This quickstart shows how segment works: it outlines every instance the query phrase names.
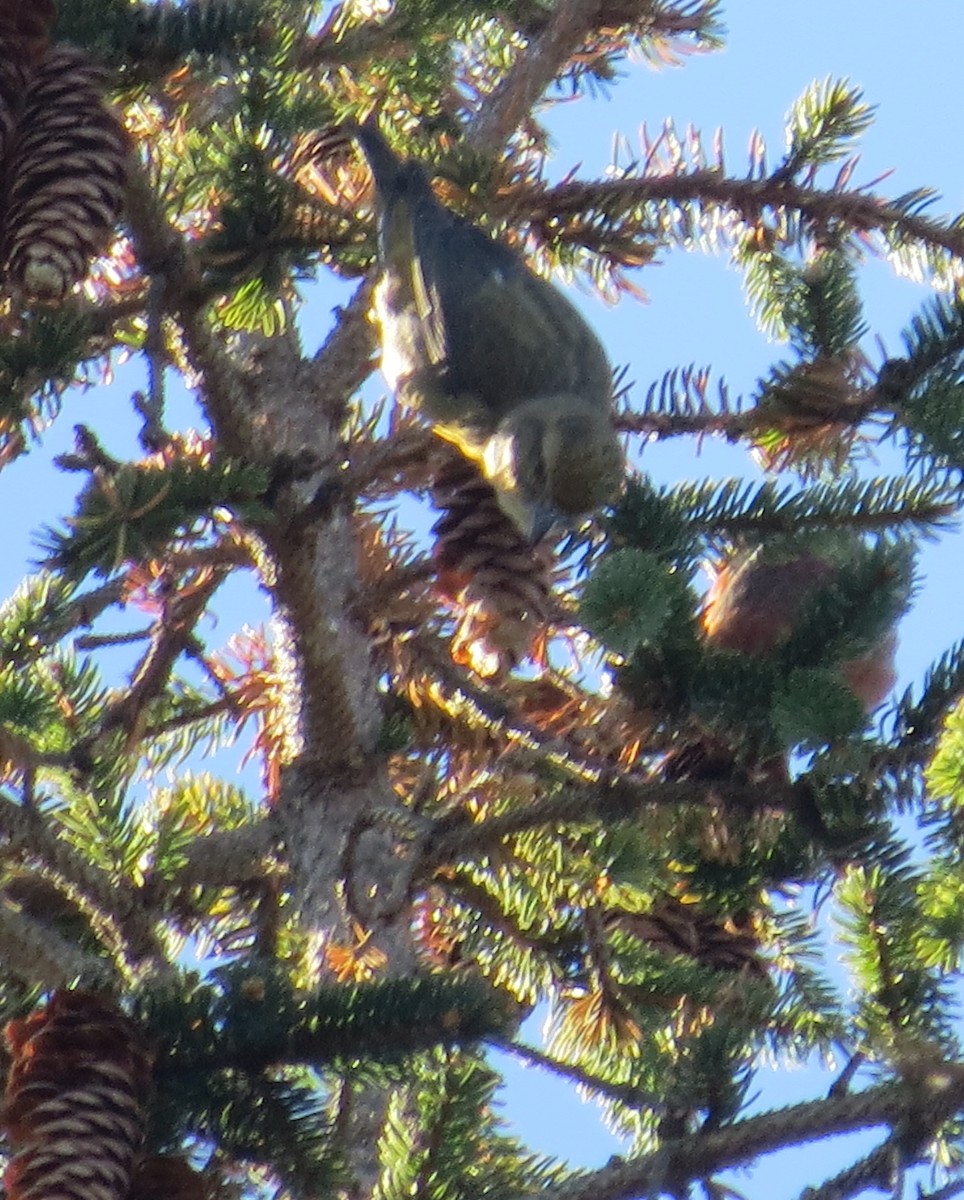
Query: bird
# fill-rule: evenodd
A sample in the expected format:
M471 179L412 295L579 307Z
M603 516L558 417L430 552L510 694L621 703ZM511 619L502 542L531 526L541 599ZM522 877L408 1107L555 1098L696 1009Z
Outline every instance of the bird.
M762 546L737 551L714 567L712 581L700 618L707 642L718 648L737 651L752 656L774 656L791 635L803 607L822 589L832 587L842 571L829 549L820 554L819 547L778 543L775 550ZM851 691L868 715L879 706L896 683L895 657L898 637L892 623L885 625L866 647L836 665L841 682ZM895 592L888 616L895 622L907 602L906 588L889 581ZM838 538L837 555L843 555L850 543Z
M597 510L615 497L624 474L624 457L613 419L611 368L604 347L579 311L556 287L535 273L520 254L438 201L422 163L396 154L373 120L341 127L361 148L373 177L377 207L381 274L373 293L373 309L380 331L382 373L399 403L421 412L436 433L474 461L495 492L500 507L528 543L537 543L551 530Z

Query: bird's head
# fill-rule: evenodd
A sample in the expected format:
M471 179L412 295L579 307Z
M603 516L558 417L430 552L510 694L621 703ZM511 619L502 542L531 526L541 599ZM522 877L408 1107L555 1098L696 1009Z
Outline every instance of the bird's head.
M577 396L553 395L529 400L508 414L485 443L481 457L482 471L495 490L500 506L528 542L536 543L553 527L596 510L615 496L624 472L623 453L608 409L600 409Z

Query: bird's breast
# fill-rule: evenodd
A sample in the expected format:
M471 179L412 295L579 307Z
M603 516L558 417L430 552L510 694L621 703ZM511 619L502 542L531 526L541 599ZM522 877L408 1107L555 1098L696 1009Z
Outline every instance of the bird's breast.
M381 371L390 389L404 401L404 385L426 364L427 356L422 324L410 299L406 300L403 287L393 275L386 272L375 287L373 295L373 311L381 332Z

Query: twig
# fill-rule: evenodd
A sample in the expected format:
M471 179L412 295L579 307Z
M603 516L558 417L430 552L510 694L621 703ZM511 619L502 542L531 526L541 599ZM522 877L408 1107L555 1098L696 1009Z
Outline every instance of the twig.
M857 1072L867 1059L862 1051L858 1051L850 1056L846 1065L832 1085L828 1093L831 1097L846 1093L849 1089Z
M146 450L153 451L161 449L168 439L163 426L164 402L164 371L168 355L164 337L164 294L165 283L162 275L154 275L148 293L147 316L147 329L142 348L147 362L148 386L147 396L140 394L140 403L135 406L144 420L139 440Z
M244 450L250 448L251 414L245 407L241 373L223 345L219 343L201 310L206 297L200 264L179 232L171 225L146 170L136 159L132 159L128 173L126 211L139 261L144 271L160 281L156 302L159 311L173 311L177 316L187 344L192 366L203 378L205 397L222 444L228 453L243 457Z
M196 622L200 619L211 597L227 576L226 568L209 570L206 579L201 571L165 605L165 610L155 627L152 644L137 667L130 688L108 708L96 737L97 741L111 731L119 728L125 730L130 738L136 738L140 733L146 707L164 688L178 657L188 648Z
M600 1078L574 1064L563 1062L534 1047L501 1039L490 1039L491 1045L528 1063L548 1070L564 1079L625 1105L637 1109L645 1107L655 1109L660 1107L662 1101L655 1094L629 1083L620 1083Z
M144 728L143 735L144 740L157 738L231 710L235 707L235 698L230 695L223 695L218 699L190 711L180 713L156 724Z
M955 1200L964 1190L964 1178L958 1177L937 1190L932 1192L924 1192L922 1188L918 1187L918 1200Z
M56 641L79 626L89 627L106 609L114 605L120 605L123 601L127 582L122 578L116 578L97 588L77 596L66 607L56 620L52 619L44 626L51 643Z
M74 640L75 649L83 651L97 650L103 647L127 645L144 641L151 637L151 627L146 627L142 629L126 632L81 635Z
M373 324L368 318L374 281L370 278L362 282L347 305L337 311L337 319L327 338L314 357L317 402L325 413L333 418L340 416L348 397L364 382L376 365L373 357L376 347L376 338Z

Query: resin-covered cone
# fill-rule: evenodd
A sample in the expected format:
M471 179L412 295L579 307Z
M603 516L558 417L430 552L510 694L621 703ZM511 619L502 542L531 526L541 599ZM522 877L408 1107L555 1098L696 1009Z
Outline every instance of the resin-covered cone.
M13 1151L4 1179L7 1200L127 1200L135 1156L141 1145L144 1126L143 1102L149 1079L149 1062L135 1026L110 1000L82 991L59 991L45 1007L24 1020L10 1021L5 1034L13 1059L8 1079L2 1122Z
M45 56L30 79L10 161L6 219L6 280L30 296L45 300L59 300L86 274L91 260L107 247L123 205L128 145L124 128L102 99L98 71L80 50L58 45Z
M550 560L524 541L498 504L494 491L470 461L454 456L439 472L432 488L433 502L443 512L433 527L439 589L457 616L458 624L452 647L453 658L483 676L494 676L512 668L532 651L535 641L548 622L551 605Z

